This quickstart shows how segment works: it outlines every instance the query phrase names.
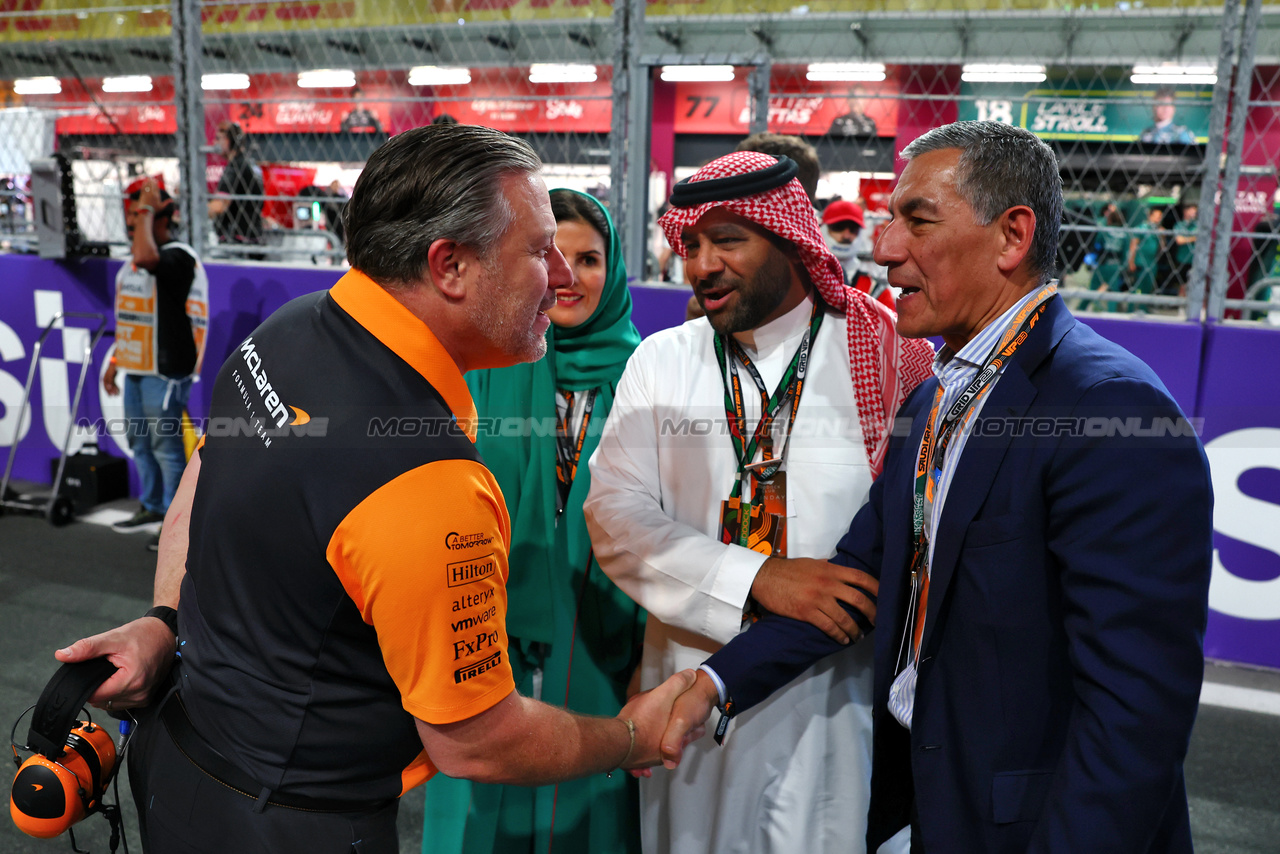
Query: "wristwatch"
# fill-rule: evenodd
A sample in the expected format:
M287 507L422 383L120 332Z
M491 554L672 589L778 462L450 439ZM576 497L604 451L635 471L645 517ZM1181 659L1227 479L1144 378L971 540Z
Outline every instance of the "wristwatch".
M144 615L146 617L154 617L162 621L171 631L176 637L178 633L178 628L177 613L175 609L167 606L155 606L147 611Z

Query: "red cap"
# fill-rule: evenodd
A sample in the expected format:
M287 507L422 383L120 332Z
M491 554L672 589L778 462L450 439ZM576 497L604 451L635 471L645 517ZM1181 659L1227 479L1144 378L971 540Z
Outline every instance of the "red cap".
M127 185L124 190L124 194L126 197L132 193L141 191L142 186L149 180L154 181L159 190L166 190L163 175L157 175L151 176L145 175L138 178Z
M843 221L852 221L862 228L865 224L864 213L862 208L855 203L845 200L837 200L828 204L822 214L822 222L827 225Z

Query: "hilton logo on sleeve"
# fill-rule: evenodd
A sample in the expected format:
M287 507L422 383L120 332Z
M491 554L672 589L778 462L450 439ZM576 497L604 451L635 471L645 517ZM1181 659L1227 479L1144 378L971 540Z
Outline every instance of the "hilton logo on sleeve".
M448 587L459 587L489 578L496 574L497 564L494 555L491 553L486 555L460 562L446 564L447 582Z

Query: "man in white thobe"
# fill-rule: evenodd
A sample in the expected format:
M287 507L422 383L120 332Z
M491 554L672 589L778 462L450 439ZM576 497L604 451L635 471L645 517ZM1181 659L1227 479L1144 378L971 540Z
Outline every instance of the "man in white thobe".
M706 316L643 341L629 362L598 449L591 459L592 487L585 510L597 558L607 574L650 613L640 680L646 689L677 669L696 666L743 629L747 614L758 607L811 622L835 637L856 642L861 630L840 603L873 615L874 581L826 563L866 495L882 460L889 413L927 373L932 350L896 336L889 311L845 285L840 264L827 249L789 159L741 151L709 164L673 192L671 212L660 221L675 251L682 256ZM735 719L723 749L707 738L687 747L680 767L641 781L642 832L645 852L847 852L864 850L870 767L871 644L825 661L761 705ZM742 528L743 504L762 505Z

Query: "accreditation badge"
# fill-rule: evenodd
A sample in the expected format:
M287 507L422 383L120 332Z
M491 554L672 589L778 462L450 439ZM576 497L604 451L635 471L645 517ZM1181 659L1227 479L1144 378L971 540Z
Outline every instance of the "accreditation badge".
M722 502L720 532L720 538L723 543L743 545L752 550L770 557L786 557L786 473L779 471L767 482L757 483L752 502L748 503L733 497Z

